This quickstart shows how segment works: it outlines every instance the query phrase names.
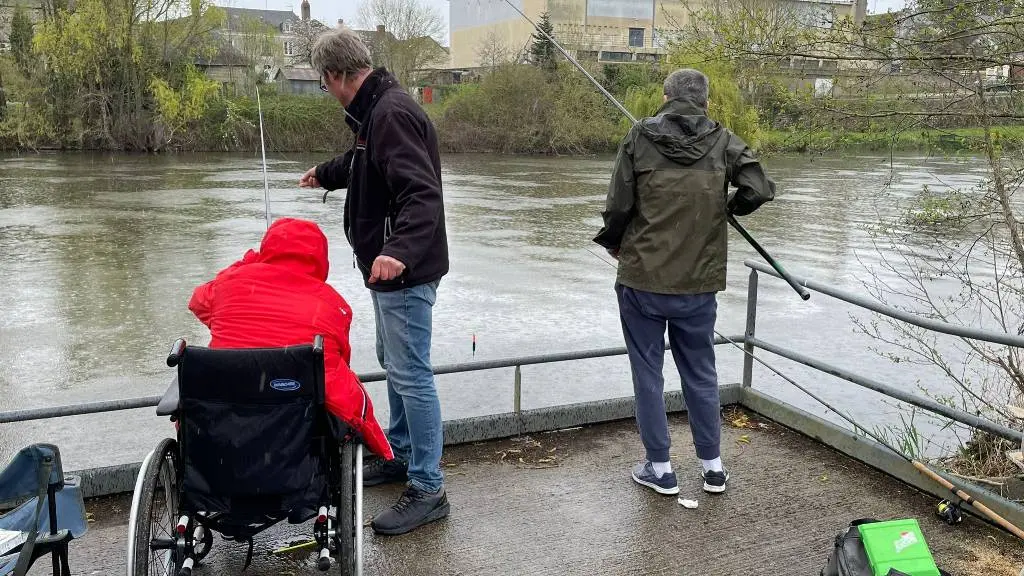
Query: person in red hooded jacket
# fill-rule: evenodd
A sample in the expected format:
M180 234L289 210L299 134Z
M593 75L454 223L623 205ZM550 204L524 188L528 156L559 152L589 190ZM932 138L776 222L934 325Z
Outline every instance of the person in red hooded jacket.
M189 309L211 332L210 348L241 348L280 347L311 342L316 334L324 337L325 397L328 410L359 433L368 449L388 460L393 458L390 446L374 415L371 401L357 377L349 368L351 351L348 338L352 316L351 308L341 295L326 283L329 268L327 239L319 227L311 221L284 217L275 221L263 237L259 251L249 250L242 259L223 270L211 281L196 288L189 302Z

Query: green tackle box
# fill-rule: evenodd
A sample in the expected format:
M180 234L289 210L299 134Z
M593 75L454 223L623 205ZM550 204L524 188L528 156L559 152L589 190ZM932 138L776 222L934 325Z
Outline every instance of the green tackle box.
M859 526L862 541L872 569L874 576L887 576L892 568L909 576L941 576L916 519L906 519L863 524Z

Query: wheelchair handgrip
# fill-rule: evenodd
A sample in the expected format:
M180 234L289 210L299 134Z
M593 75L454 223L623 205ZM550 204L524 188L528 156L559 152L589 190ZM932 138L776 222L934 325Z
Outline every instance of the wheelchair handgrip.
M314 353L322 354L324 349L324 340L323 336L318 334L314 338L313 347Z
M174 343L167 359L167 364L169 367L173 367L177 366L184 352L186 345L185 339L178 338Z

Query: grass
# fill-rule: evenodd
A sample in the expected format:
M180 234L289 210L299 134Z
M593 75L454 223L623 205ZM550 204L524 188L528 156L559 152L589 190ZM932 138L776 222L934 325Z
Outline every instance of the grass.
M914 152L922 151L963 152L979 151L983 138L983 128L946 129L923 129L896 133L880 131L874 132L855 132L826 130L808 131L789 131L767 130L762 133L759 149L764 153L858 151L869 152L893 151ZM1024 145L1024 126L1000 126L992 129L995 136L1004 146L1011 145L1019 146Z

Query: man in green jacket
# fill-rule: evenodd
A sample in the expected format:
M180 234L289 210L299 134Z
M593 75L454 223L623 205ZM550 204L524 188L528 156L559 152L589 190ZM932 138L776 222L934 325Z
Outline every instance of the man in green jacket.
M667 326L671 348L683 385L683 392L697 456L701 460L705 492L724 493L728 477L720 455L720 402L714 351L714 332L717 308L716 293L726 288L727 240L727 214L747 215L774 198L775 187L747 145L738 136L707 117L708 80L700 71L685 69L672 73L664 82L665 103L655 116L636 123L619 147L603 217L605 225L594 240L619 261L616 289L624 335L632 368L638 425L647 460L632 469L633 480L662 494L676 494L680 490L669 459L670 441L664 402L664 336ZM738 188L730 197L729 184Z

